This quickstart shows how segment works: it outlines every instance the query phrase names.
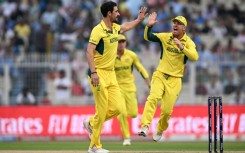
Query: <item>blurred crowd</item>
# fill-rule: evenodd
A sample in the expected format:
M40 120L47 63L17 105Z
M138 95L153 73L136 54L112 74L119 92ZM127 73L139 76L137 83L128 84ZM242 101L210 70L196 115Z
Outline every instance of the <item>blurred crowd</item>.
M54 82L55 90L69 90L66 96L72 95L77 96L92 96L85 75L87 68L86 59L84 55L86 48L90 32L93 26L100 22L102 18L99 7L104 0L0 0L0 76L4 76L4 69L3 64L10 65L10 70L11 84L10 95L12 104L16 104L16 97L23 91L29 90L36 97L35 104L40 104L43 100L48 104L52 103L47 98L49 94L48 81ZM245 93L245 65L244 61L245 53L245 0L234 0L228 2L224 0L116 0L121 15L118 21L120 23L134 19L137 16L139 7L144 6L148 7L149 12L156 11L158 14L158 24L154 26L153 30L157 32L167 31L171 31L171 19L178 15L182 15L186 17L188 22L187 32L192 38L196 44L199 55L196 72L196 95L232 94ZM127 39L129 43L128 48L134 50L141 57L146 54L159 54L159 49L157 45L152 43L146 43L143 37L145 22L144 22L131 31L126 33ZM61 75L65 73L71 74L69 81L64 81L67 87L57 85L60 81L55 80ZM29 63L52 63L52 66L44 65L37 68L30 67ZM72 68L71 72L65 71L64 63L70 63ZM233 103L245 103L243 100ZM61 66L55 63L63 63Z

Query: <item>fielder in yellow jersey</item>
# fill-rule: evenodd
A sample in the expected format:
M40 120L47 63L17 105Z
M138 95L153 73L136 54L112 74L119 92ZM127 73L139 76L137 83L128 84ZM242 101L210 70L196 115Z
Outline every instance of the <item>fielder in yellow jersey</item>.
M185 66L188 59L195 61L199 60L198 59L198 54L194 42L187 35L185 31L187 26L187 22L184 16L178 16L172 20L173 24L172 28L172 32L166 33L152 33L151 30L152 26L156 23L157 12L153 12L149 17L145 28L144 35L145 40L149 41L158 42L161 48L161 52L160 61L156 71L154 72L152 77L150 94L147 99L142 116L141 123L141 130L137 133L141 136L147 136L150 125L156 110L157 105L158 101L161 101L161 112L157 127L157 128L153 134L153 140L158 141L161 139L163 131L165 131L168 127L168 121L171 116L173 109L175 103L180 93L182 86L182 82L181 78L183 77L184 71Z
M131 117L133 118L137 117L138 113L138 109L136 93L136 87L134 81L133 68L135 67L144 79L146 83L146 84L150 89L150 81L149 76L146 70L140 62L137 56L133 51L126 49L126 37L123 35L119 35L119 42L117 52L117 56L115 64L115 70L118 83L121 90L122 97L123 103L122 108L122 112L118 117L121 127L121 132L122 130L124 140L123 145L131 145L130 134L128 122L127 117Z
M114 69L115 61L117 52L118 42L118 37L119 33L122 33L131 29L141 22L145 18L147 9L144 7L140 9L137 19L133 21L125 23L121 25L116 24L117 19L120 14L116 3L111 1L109 1L102 4L100 9L103 16L102 20L99 24L94 27L91 33L87 49L87 57L89 68L88 77L93 94L94 95L96 111L94 116L88 119L83 122L85 128L88 132L91 139L90 145L87 153L107 153L110 151L103 149L100 140L101 131L103 126L104 122L120 114L121 112L122 99L117 97L121 97L121 93L116 79L116 75Z

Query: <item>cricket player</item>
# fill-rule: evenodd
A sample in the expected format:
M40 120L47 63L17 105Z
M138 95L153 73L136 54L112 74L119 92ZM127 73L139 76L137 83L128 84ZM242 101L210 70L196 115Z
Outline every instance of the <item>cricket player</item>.
M84 126L88 133L91 139L90 145L87 153L108 153L109 151L102 148L102 145L100 141L100 137L103 125L104 122L120 114L121 113L122 103L121 95L120 89L117 82L114 68L117 51L118 43L118 39L119 33L122 33L131 29L140 23L145 18L147 9L144 7L140 8L138 16L134 21L128 22L121 25L115 23L119 15L119 11L116 2L109 1L102 4L100 8L103 18L100 23L93 28L91 32L87 49L87 59L89 67L88 75L88 79L94 96L95 101L95 105L96 111L94 116L88 119L83 122Z
M168 121L172 114L174 105L180 93L182 86L182 79L184 72L185 66L188 60L197 61L198 59L198 54L196 50L196 46L189 36L187 36L186 32L187 22L184 16L178 16L172 19L173 24L172 27L172 32L160 33L151 33L152 26L156 23L157 13L153 12L149 17L144 32L144 39L148 41L158 42L161 48L160 62L156 70L153 74L151 82L151 87L150 94L147 99L142 116L141 123L141 128L138 133L141 136L147 136L148 134L149 127L153 118L157 105L158 101L161 101L161 112L159 120L157 125L157 129L153 133L153 140L158 141L161 139L163 131L165 131L168 127Z
M150 88L150 81L148 73L139 60L137 56L133 51L126 49L126 37L120 33L119 38L119 42L117 52L117 56L115 64L115 70L118 83L121 90L122 98L123 99L122 112L118 117L121 127L121 132L122 130L124 140L123 143L124 146L129 145L131 145L130 133L129 128L127 117L131 117L133 118L137 117L138 113L138 109L136 91L136 87L134 81L133 68L136 67L136 68L141 75L145 81L146 85Z

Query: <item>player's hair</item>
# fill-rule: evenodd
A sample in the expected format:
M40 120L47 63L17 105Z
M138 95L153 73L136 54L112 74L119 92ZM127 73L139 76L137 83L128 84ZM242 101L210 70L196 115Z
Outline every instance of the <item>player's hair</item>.
M104 18L105 17L106 17L108 12L113 12L114 7L117 6L117 3L110 1L103 3L100 8L101 12Z

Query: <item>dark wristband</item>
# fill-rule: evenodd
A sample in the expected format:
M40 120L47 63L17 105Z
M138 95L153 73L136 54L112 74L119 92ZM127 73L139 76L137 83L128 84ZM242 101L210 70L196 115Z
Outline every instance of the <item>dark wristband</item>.
M96 70L95 72L91 72L91 74L97 73Z

